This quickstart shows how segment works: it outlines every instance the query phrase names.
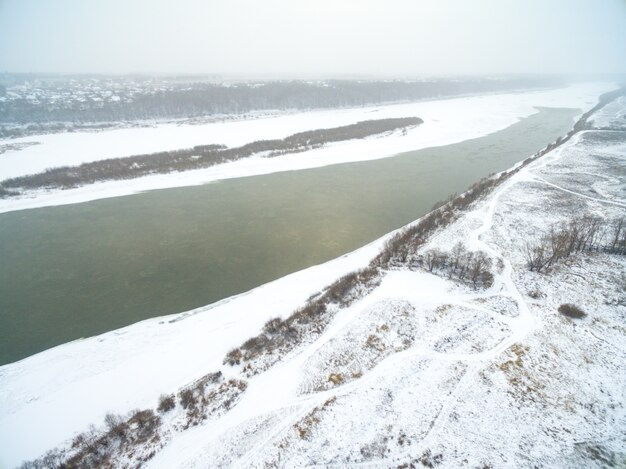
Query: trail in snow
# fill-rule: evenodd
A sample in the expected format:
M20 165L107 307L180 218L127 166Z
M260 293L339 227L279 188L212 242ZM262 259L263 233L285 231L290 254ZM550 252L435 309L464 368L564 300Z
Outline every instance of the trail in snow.
M448 398L444 402L425 437L418 444L417 449L414 447L404 453L407 458L412 454L419 454L429 448L433 439L445 426L446 422L463 392L470 384L475 375L481 368L481 364L498 356L516 343L521 341L534 327L535 320L521 294L511 279L512 265L503 255L480 239L481 235L490 230L493 225L493 218L500 196L512 186L522 179L515 177L505 182L491 198L483 217L483 223L477 228L470 231L468 235L470 247L486 252L492 256L503 261L505 267L502 273L497 276L501 281L506 293L516 301L519 313L517 317L507 318L506 322L512 330L512 334L491 349L477 354L464 354L430 353L424 354L430 358L459 361L471 363ZM472 217L473 213L469 213L467 217Z
M538 176L533 175L532 180L548 185L557 189L575 196L580 197L597 202L609 204L621 207L626 208L626 201L615 201L604 199L596 198L567 189L550 182Z
M493 218L499 199L503 193L523 179L515 175L503 184L492 197L485 214L482 225L469 235L470 245L474 245L480 250L484 251L503 262L504 266L503 272L498 276L502 282L506 292L516 303L518 308L518 315L510 325L513 329L513 333L507 342L508 346L504 343L495 348L504 350L523 338L534 327L534 319L523 297L515 285L512 279L512 264L498 251L481 240L480 236L490 230L493 225Z

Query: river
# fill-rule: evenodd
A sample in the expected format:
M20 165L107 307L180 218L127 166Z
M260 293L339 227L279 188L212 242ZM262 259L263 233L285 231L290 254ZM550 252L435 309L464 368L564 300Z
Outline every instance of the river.
M446 146L404 153L391 158L228 180L201 186L160 190L79 204L11 212L0 215L0 364L8 363L65 342L109 331L143 319L192 309L245 291L295 271L320 263L355 249L425 214L435 202L464 189L485 175L509 168L569 131L578 109L541 108L538 112L505 129L480 138Z

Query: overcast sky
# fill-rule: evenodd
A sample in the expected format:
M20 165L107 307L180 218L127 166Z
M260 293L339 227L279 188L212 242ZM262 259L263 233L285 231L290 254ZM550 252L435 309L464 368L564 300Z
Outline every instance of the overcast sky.
M108 73L196 73L274 75L340 75L417 76L506 73L626 72L626 0L0 0L0 71L15 72Z

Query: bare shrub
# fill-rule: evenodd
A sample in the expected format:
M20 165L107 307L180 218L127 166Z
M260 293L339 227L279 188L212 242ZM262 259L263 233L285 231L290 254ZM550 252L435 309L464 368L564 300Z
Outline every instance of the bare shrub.
M540 272L543 269L548 265L548 261L547 248L544 244L544 240L542 239L539 244L534 244L528 240L524 246L523 251L526 260L526 264L528 268L532 271Z
M111 413L107 413L104 420L105 425L108 430L109 435L122 441L126 439L128 430L128 425L126 421L123 417Z
M435 268L439 266L442 253L439 249L431 249L424 254L424 258L429 272L432 272Z
M227 364L231 366L238 365L240 364L243 357L243 354L239 348L235 348L228 352L224 360L224 364Z
M438 465L443 461L443 454L437 454L433 455L431 450L427 449L418 459L422 466L430 468L433 468Z
M243 352L243 356L244 360L248 361L254 358L264 352L268 347L270 340L265 334L261 334L250 338L240 346Z
M459 241L453 247L450 255L451 263L451 267L454 272L458 270L463 260L467 253L467 249L463 243Z
M264 325L263 330L266 334L273 335L279 334L282 330L284 326L284 323L281 318L276 317L276 318L271 319Z
M182 390L178 393L179 401L183 409L188 409L195 406L196 400L193 389L186 388Z
M168 395L160 395L157 410L160 413L164 413L168 412L174 408L176 404L174 394Z
M134 412L132 416L128 421L129 426L134 430L135 443L145 441L154 435L160 424L161 420L152 409L147 409L145 410L139 410Z

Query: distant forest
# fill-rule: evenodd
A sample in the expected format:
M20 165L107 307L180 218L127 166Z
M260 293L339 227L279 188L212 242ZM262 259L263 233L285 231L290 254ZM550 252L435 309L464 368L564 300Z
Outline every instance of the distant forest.
M285 81L228 84L196 83L180 84L170 89L133 93L132 99L110 102L88 99L70 99L62 102L43 99L36 102L23 98L0 101L0 124L22 125L60 122L81 124L156 119L173 119L217 115L232 115L256 111L350 107L389 102L408 101L468 94L547 87L563 84L558 80L546 78L509 78L505 79L475 79L431 81L361 81L339 80L319 82ZM50 126L48 130L63 130Z

